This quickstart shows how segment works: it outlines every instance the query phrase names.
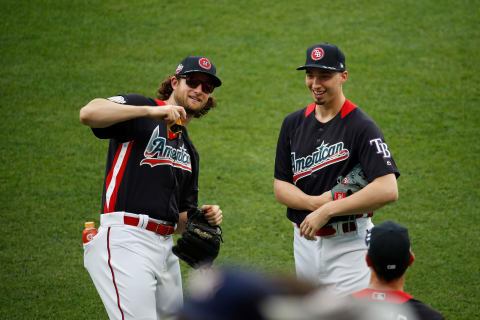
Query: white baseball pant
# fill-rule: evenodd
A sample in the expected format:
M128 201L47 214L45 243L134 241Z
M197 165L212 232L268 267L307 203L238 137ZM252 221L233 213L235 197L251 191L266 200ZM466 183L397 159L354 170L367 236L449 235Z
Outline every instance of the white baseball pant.
M366 231L371 229L373 225L370 218L360 218L355 220L357 230L352 232L343 232L342 224L346 222L339 222L331 224L337 231L333 236L316 236L317 239L313 241L308 240L300 236L300 231L296 224L294 224L294 254L297 278L319 284L325 285L327 289L338 295L347 295L354 292L368 287L370 278L370 271L366 263L365 258L367 251L365 240Z
M90 275L106 309L110 319L153 319L172 319L183 303L183 298L181 274L178 258L172 253L173 240L172 236L163 236L136 226L123 225L123 213L110 213L101 215L101 225L96 236L92 240L84 245L84 264ZM148 215L141 218L148 219Z

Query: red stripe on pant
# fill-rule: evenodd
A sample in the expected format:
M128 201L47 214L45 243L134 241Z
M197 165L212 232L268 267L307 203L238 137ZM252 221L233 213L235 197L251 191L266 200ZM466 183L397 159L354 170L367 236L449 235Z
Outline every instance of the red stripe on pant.
M120 301L118 289L115 280L115 276L114 271L111 264L110 259L111 261L111 254L110 250L109 239L111 227L108 228L107 238L107 242L108 258L108 264L111 271L113 283L116 292L117 298L117 304L122 316L122 320L124 320L124 314L122 309L120 305Z

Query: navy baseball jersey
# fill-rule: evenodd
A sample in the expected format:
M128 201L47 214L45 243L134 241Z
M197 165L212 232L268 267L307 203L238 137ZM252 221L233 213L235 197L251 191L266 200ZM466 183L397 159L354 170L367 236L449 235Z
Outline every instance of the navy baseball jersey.
M319 195L331 189L337 182L338 176L345 176L358 162L363 169L369 182L380 176L394 173L398 179L399 173L395 163L381 131L372 119L359 108L348 100L346 100L340 112L332 119L325 123L319 122L315 116L315 103L294 112L287 116L282 125L278 140L274 175L276 179L288 182L295 185L308 195ZM287 218L296 223L301 223L309 211L287 208ZM347 219L348 216L333 217L330 222Z
M178 214L191 208L197 207L198 195L198 178L199 156L190 139L186 127L178 134L168 133L166 122L146 117L141 117L118 123L106 128L91 128L95 135L102 139L110 139L102 201L102 213L121 211L138 214L145 214L153 218L173 222L178 222ZM155 106L162 107L166 102L149 98L136 94L128 94L107 98L112 101L118 103L139 106Z
M406 307L416 316L415 320L443 320L445 319L442 314L420 301L415 299L406 292L393 290L379 290L367 288L352 294L351 296L355 299L361 301L365 301L377 303L384 305L401 305ZM406 316L400 314L396 315L392 315L392 319L402 319L409 320Z

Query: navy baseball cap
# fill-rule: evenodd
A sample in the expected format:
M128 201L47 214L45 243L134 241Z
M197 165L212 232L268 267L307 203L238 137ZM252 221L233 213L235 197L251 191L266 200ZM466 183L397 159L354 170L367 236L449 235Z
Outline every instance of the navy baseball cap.
M407 268L410 262L410 257L411 249L408 231L405 227L392 221L385 221L380 224L373 227L371 231L367 232L366 238L366 242L368 249L368 255L375 269L380 271L384 274L389 274L395 277L397 277L403 274Z
M303 70L309 68L318 68L332 70L342 72L346 70L345 57L343 53L336 45L325 42L325 43L316 44L309 47L306 52L306 60L305 65L298 67L297 70Z
M198 320L232 320L255 319L263 319L260 308L261 303L268 297L281 292L281 289L267 276L252 270L243 270L236 268L230 268L228 269L210 269L200 270L190 278L189 293L182 308L179 311L179 319Z
M185 75L189 73L198 72L205 73L209 75L213 81L215 87L219 87L222 83L220 79L216 75L216 68L212 62L207 58L203 56L188 56L184 59L183 59L177 67L175 72L175 76L180 75Z

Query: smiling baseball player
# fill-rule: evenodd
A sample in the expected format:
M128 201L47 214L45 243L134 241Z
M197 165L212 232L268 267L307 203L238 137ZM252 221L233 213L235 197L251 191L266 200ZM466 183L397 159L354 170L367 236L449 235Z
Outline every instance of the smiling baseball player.
M274 192L277 200L287 206L287 216L294 226L294 253L296 270L298 277L325 284L337 293L347 294L368 286L369 270L363 261L366 250L364 239L366 230L373 226L370 218L373 211L398 198L397 181L399 173L382 133L373 120L343 95L343 86L348 76L343 52L334 44L320 43L307 48L306 63L296 70L306 70L305 82L314 102L306 107L287 116L282 125L276 150ZM345 177L355 180L355 176L364 176L368 184L350 196L347 192L330 191L340 182L340 189L343 183L337 179ZM354 167L363 169L349 174Z
M172 252L173 243L172 234L182 232L185 228L188 210L197 209L199 156L188 134L186 127L192 118L205 115L216 103L211 94L222 83L216 75L216 68L206 57L188 56L178 66L173 77L168 77L159 87L157 100L135 94L120 95L104 99L94 99L80 110L80 121L91 128L96 137L110 140L103 193L100 228L94 239L84 245L84 263L104 304L110 319L166 319L172 317L182 304L183 298L179 260ZM205 205L201 207L208 223L215 226L222 222L222 212L218 205ZM174 125L181 119L182 126Z

